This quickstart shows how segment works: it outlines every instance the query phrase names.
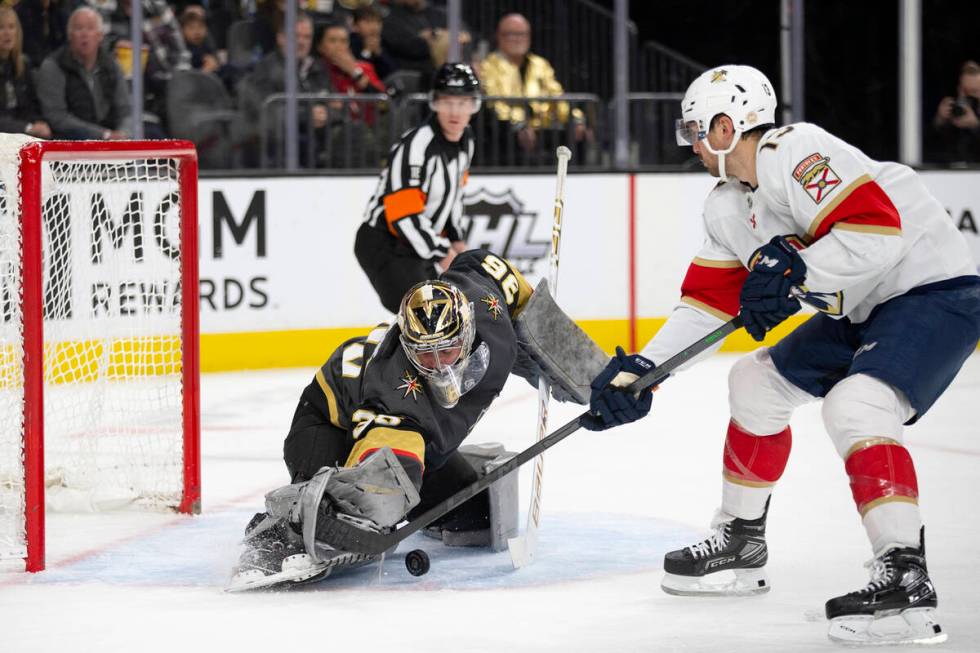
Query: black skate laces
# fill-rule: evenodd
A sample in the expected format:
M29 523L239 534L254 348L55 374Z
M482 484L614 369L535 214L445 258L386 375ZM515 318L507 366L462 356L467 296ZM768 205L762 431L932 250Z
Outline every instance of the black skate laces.
M691 552L692 556L695 560L706 557L719 552L727 546L729 540L730 522L726 522L717 527L713 534L703 541L686 548Z

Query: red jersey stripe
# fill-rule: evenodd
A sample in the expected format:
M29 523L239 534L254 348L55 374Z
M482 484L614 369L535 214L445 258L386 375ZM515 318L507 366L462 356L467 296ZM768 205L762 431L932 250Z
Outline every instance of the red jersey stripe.
M874 180L869 180L853 188L844 189L849 193L842 196L838 202L815 219L810 228L809 234L816 240L824 236L832 228L836 226L843 229L892 235L898 235L901 231L901 220L897 210L885 192Z
M694 262L690 266L681 287L682 301L704 309L722 319L730 319L738 314L740 289L749 272L743 267L710 267Z

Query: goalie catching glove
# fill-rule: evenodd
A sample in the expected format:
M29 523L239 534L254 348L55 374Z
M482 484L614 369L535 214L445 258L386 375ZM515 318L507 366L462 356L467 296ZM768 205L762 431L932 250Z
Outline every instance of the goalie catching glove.
M593 431L603 430L638 420L647 415L651 409L653 388L645 388L635 395L627 390L628 386L642 376L655 368L654 363L641 355L635 354L627 356L621 347L617 347L615 356L609 361L604 369L591 383L590 411L579 419L579 423L583 428Z
M794 246L782 236L777 236L754 252L749 261L750 272L742 287L740 297L740 313L746 331L757 341L762 341L767 332L800 310L800 302L793 295L793 288L803 285L807 269L805 263Z

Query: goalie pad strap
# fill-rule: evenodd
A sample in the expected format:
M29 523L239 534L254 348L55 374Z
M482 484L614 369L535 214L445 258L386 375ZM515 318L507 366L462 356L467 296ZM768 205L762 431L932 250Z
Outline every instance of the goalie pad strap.
M541 280L524 309L515 321L515 328L521 350L514 371L534 384L542 374L552 385L552 394L560 401L572 401L584 405L588 404L591 393L590 383L604 368L609 358L587 334L565 314L555 302L549 290L546 280Z
M266 507L269 514L278 517L288 517L289 522L301 524L305 550L317 561L322 560L320 547L316 546L317 520L326 507L361 520L366 520L379 527L391 527L398 523L420 500L418 492L397 458L390 448L384 447L367 456L359 465L348 468L323 467L309 481L282 487L266 495Z

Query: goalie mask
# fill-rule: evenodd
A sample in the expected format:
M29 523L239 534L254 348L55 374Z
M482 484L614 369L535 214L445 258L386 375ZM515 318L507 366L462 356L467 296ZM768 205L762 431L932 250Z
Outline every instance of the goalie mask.
M458 288L447 282L434 280L418 283L406 293L401 303L398 315L401 345L411 363L427 381L430 392L442 407L451 408L457 404L461 396L477 385L486 372L489 362L489 350L485 342L473 349L475 334L475 319L473 305Z

